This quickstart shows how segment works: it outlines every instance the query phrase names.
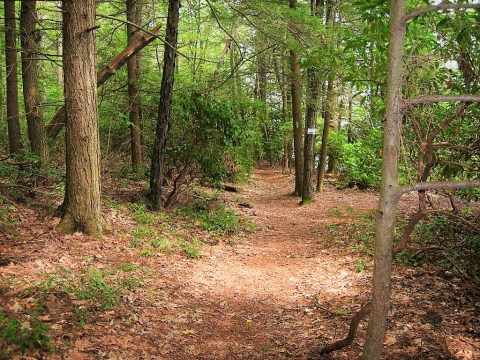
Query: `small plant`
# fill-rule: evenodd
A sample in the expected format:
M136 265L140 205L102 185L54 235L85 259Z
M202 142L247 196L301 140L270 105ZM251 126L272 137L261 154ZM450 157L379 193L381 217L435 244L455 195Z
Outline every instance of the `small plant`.
M361 258L357 260L356 272L359 273L365 270L366 266L364 259Z
M337 209L331 209L331 211L330 209L328 213L329 215L329 216L337 218L342 217L342 215L343 215L341 210Z
M137 266L135 264L127 262L128 263L122 263L118 265L117 269L122 272L131 272L135 270Z
M154 250L152 248L148 248L144 250L140 253L140 256L147 257L149 257L153 255L154 254Z
M22 352L32 346L42 351L51 351L55 348L51 342L51 337L48 332L48 326L35 318L31 318L29 322L24 321L24 320L6 316L3 312L0 312L0 331L1 341L7 345L13 345L12 351L19 350Z
M200 250L202 244L201 240L197 238L193 238L191 242L184 241L181 245L182 249L189 258L198 259L202 257Z
M86 310L83 308L76 308L74 312L75 316L76 319L79 325L83 327L84 326L89 322L93 315L92 314L90 311Z
M162 252L167 253L171 252L178 246L177 241L169 239L170 238L164 237L158 237L153 240L152 239L151 245L159 251Z

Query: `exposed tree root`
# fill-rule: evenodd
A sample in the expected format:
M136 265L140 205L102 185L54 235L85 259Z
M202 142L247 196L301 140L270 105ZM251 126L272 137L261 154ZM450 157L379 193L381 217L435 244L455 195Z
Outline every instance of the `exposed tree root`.
M349 331L347 337L343 339L327 345L322 347L318 347L312 350L309 354L307 358L309 360L317 360L322 359L323 355L342 349L352 344L355 338L359 323L371 312L372 303L368 302L354 315L351 321Z

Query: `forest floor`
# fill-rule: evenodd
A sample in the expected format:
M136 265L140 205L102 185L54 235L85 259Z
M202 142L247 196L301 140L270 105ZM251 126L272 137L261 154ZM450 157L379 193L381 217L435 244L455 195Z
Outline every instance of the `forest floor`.
M46 205L26 206L16 203L12 214L18 218L16 226L0 229L0 312L3 316L3 336L0 340L0 358L93 359L305 359L307 353L315 347L345 336L352 313L369 299L372 274L372 221L378 197L377 192L352 189L339 190L327 184L325 192L311 204L300 206L297 198L291 196L293 177L271 169L257 169L249 184L238 193L223 193L226 202L240 216L250 219L256 228L204 238L197 221L177 222L173 209L155 216L139 207L128 207L124 204L139 197L138 188L126 186L121 192L111 184L104 184L104 190L111 199L106 218L114 227L101 241L80 234L60 235L53 230L58 220L51 217L51 210ZM479 318L480 300L469 292L463 281L455 277L446 280L436 266L415 267L402 263L394 265L392 301L384 359L480 359ZM366 325L362 322L357 338L351 347L324 358L337 359L360 359ZM415 211L415 197L408 197L401 202L401 215ZM6 322L13 330L5 336ZM23 345L27 348L23 355L19 350ZM50 342L55 348L47 351Z

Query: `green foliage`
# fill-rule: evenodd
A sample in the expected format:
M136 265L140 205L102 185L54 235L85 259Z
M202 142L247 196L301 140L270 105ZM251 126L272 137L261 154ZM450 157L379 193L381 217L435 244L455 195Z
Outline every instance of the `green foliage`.
M0 345L4 344L5 347L2 346L4 353L0 353L0 357L7 357L17 351L23 352L27 349L31 347L37 348L41 351L49 352L53 350L54 346L51 342L51 337L48 332L48 326L40 321L35 317L31 318L27 321L15 317L11 317L0 311Z
M197 238L193 238L191 242L184 241L181 245L182 249L188 257L194 259L198 259L202 257L201 250L202 242L201 240Z
M211 197L206 194L199 194L196 200L188 207L179 208L178 212L186 218L197 221L202 229L214 233L233 234L236 232L244 230L252 229L251 224L245 219L240 219L233 210L228 209L218 197L218 194Z
M344 144L341 153L341 162L342 164L340 169L343 180L346 183L353 181L361 184L377 186L380 184L381 174L383 133L377 129L371 129L365 136L351 144Z

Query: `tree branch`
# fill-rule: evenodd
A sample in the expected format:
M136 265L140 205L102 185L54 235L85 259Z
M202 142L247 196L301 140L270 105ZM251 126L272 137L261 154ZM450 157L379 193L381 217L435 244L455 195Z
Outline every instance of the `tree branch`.
M404 16L400 22L405 23L412 19L428 12L433 12L441 10L456 9L480 9L480 4L459 4L441 3L441 4L433 6L422 7L412 11Z
M444 189L452 189L471 188L475 188L480 187L480 180L475 180L471 181L466 181L450 182L446 181L430 182L419 183L400 187L398 191L400 195L408 192L415 191L437 190Z
M421 96L413 99L405 100L405 106L410 107L416 105L433 103L448 102L480 102L480 95L475 95L471 94L469 95L433 95Z

